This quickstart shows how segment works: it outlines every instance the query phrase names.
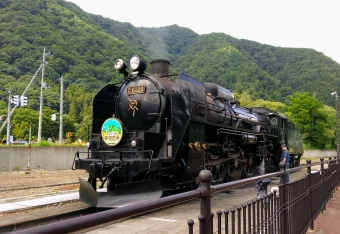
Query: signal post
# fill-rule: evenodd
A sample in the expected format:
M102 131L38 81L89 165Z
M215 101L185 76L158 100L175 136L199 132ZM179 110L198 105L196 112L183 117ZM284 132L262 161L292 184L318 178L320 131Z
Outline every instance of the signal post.
M12 105L14 108L21 106L22 107L27 106L27 97L21 95L19 99L19 95L12 95L12 91L11 86L8 91L9 96L8 97L8 106L7 127L6 144L7 145L9 145L10 141L10 132L11 126L10 121L11 113L11 109Z

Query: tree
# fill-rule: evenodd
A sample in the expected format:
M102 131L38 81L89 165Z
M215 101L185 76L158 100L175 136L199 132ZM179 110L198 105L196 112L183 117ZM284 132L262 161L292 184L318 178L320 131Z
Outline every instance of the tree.
M241 106L244 107L249 107L253 106L253 104L251 96L247 93L242 93L240 96L239 100L237 101L239 101Z
M76 130L76 125L73 119L71 118L66 114L64 114L63 117L63 133L64 131L63 138L64 136L66 140L66 133L69 132L74 133ZM74 134L72 134L72 135L72 139L74 142L75 138Z
M29 129L29 125L32 124L32 136L37 136L38 130L38 120L39 112L28 108L17 108L13 115L11 119L12 130L12 134L13 134L15 138L28 138Z
M21 121L23 122L19 123L13 123L14 128L13 126L12 132L13 136L17 139L26 139L28 138L29 128L29 124L26 122Z
M283 113L287 110L287 106L283 103L279 102L271 101L261 99L257 99L259 100L255 100L252 104L254 105L252 106L258 106L270 109L271 110L277 111Z
M295 93L290 97L288 110L287 114L301 129L304 135L304 139L305 143L311 147L315 147L317 148L324 149L328 146L329 147L334 141L334 132L330 131L330 118L325 109L322 103L308 93Z
M253 107L257 106L267 108L271 110L276 111L283 113L287 110L287 106L283 103L274 101L270 101L262 99L258 99L254 101L253 101L251 96L247 93L243 93L240 95L236 93L235 94L235 99L239 101L241 106L249 108L249 107Z
M12 133L15 138L28 138L29 125L31 122L32 126L32 137L35 138L38 134L38 124L39 112L28 108L18 108L11 119L12 127ZM57 114L57 118L55 122L51 120L51 115L56 114L57 112L48 107L43 107L42 124L42 138L46 139L48 138L57 139L59 136L59 124L60 116ZM75 122L68 115L64 114L63 117L63 128L64 132L76 132Z

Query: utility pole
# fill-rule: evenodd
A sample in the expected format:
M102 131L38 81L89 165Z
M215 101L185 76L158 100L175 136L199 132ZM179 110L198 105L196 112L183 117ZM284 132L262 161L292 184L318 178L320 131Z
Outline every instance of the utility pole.
M339 135L339 125L338 121L339 117L338 112L338 97L337 92L333 92L331 93L332 97L335 97L336 113L336 135L337 151L337 157L339 157L340 156L340 152Z
M60 81L60 120L59 137L59 144L63 144L63 76L61 76Z
M7 123L8 121L7 128L6 143L6 145L9 145L10 141L10 128L11 126L10 122L11 112L10 114L11 108L11 86L8 91L9 96L8 97L8 110Z
M45 46L44 48L43 54L42 67L42 73L41 84L40 101L39 121L38 128L38 137L37 141L39 142L41 141L42 123L43 100L43 96L44 82L44 76L45 60L45 56L50 55L45 53Z
M30 123L29 134L29 145L28 156L27 171L30 171L30 159L31 145L31 137L32 123Z
M337 145L339 145L339 133L338 118L338 97L336 94L336 129L337 141Z
M336 93L336 127L337 143L337 157L339 157L340 156L340 152L338 151L340 151L339 136L339 128L338 123L339 125L338 120L339 119L338 112L338 96Z

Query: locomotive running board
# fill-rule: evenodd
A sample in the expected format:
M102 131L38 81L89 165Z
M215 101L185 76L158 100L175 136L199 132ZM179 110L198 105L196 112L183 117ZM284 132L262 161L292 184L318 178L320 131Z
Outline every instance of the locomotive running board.
M115 208L125 206L131 204L148 200L153 199L160 198L162 194L162 187L160 183L156 181L143 181L123 184L117 185L115 190L111 192L99 192L95 191L90 183L83 179L79 178L80 185L79 194L79 200L82 202L94 207L107 208Z

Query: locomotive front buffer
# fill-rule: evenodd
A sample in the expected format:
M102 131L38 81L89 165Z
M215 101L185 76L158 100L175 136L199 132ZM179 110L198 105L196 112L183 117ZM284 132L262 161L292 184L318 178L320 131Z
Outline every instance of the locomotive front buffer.
M137 164L135 161L125 161L121 160L105 161L94 159L81 160L79 156L80 151L76 153L74 162L73 169L84 169L89 172L89 178L87 181L81 178L79 178L80 185L79 196L80 201L95 207L107 207L114 208L152 199L162 197L162 186L157 180L147 180L132 182L132 176L137 170L146 169L150 171L154 168L158 168L158 160L152 160L152 151L144 151L151 156L145 159L141 159ZM118 153L122 155L130 152L122 152L108 151L105 153ZM107 186L107 192L103 189L105 182ZM97 182L99 182L99 191L97 191ZM96 181L98 177L100 181Z

